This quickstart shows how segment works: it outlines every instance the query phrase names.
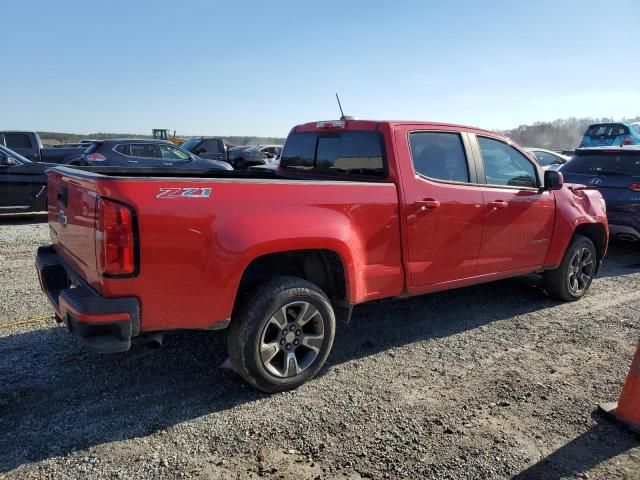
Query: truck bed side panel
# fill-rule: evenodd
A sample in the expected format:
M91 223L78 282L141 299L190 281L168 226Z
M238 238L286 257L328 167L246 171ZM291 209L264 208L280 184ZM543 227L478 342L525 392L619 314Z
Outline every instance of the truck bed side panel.
M104 297L138 296L141 307L141 331L180 328L214 328L231 316L238 286L245 268L257 257L276 252L305 249L327 249L336 252L341 258L347 274L348 299L353 303L401 294L404 286L401 263L397 194L395 184L383 183L270 180L143 179L117 180L102 177L94 186L98 194L131 205L137 213L140 242L140 272L136 278L100 279ZM157 198L161 188L211 188L210 197Z

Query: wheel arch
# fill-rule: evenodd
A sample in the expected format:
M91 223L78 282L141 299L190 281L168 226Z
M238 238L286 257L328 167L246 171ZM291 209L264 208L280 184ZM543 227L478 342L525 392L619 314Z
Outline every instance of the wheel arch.
M304 279L320 287L327 295L336 309L349 309L353 302L351 298L353 294L353 281L350 276L346 261L340 253L334 249L328 248L306 248L304 249L274 251L256 256L246 264L239 282L234 303L234 312L254 288L272 278L280 276L292 276Z
M598 273L603 259L606 254L607 246L607 232L605 226L600 223L582 223L575 228L573 236L580 235L587 237L592 241L596 249L597 262L596 267L596 273Z

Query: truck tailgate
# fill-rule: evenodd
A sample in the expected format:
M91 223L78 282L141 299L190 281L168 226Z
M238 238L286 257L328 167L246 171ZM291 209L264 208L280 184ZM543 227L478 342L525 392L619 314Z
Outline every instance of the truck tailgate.
M96 183L90 179L79 178L54 170L49 170L47 174L48 180L48 219L50 230L51 241L57 253L62 256L75 273L95 289L100 292L99 276L96 260L95 225L96 215Z

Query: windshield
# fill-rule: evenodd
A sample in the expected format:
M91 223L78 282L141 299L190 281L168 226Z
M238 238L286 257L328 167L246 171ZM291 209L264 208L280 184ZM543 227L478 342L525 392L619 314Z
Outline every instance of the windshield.
M584 174L589 175L608 174L606 173L634 176L640 176L640 151L624 152L598 153L574 156L561 170L562 172Z
M191 152L201 141L202 140L193 138L188 140L183 144L181 146L182 148Z

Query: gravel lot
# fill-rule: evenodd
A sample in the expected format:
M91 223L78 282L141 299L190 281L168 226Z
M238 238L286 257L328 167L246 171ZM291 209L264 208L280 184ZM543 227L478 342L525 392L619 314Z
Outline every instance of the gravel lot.
M387 301L357 307L351 324L339 326L334 350L322 375L296 391L269 396L250 389L231 371L219 368L225 359L223 332L178 332L167 336L161 349L153 349L139 341L127 354L102 356L84 352L63 328L49 319L13 326L8 324L52 313L39 288L33 264L35 248L49 239L47 223L29 217L0 221L0 478L279 478L299 480L317 478L558 479L563 478L640 479L640 439L601 419L593 410L599 402L617 399L640 333L640 246L614 244L600 277L585 300L564 305L546 298L536 275L402 301Z

